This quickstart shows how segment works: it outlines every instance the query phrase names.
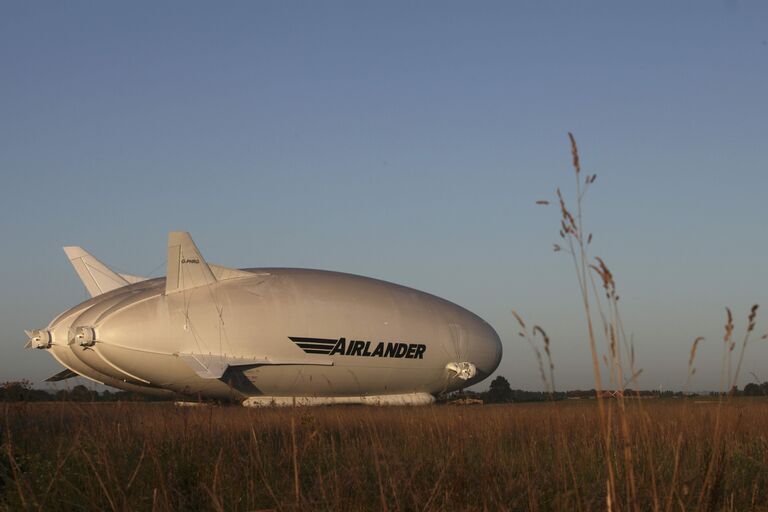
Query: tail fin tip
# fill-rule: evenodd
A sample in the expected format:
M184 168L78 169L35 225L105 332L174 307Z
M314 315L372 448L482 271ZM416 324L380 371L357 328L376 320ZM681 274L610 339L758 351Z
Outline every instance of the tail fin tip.
M168 252L166 286L166 294L174 293L201 286L212 284L217 281L210 268L188 232L180 231L171 231L168 237Z
M69 260L91 296L94 297L115 289L128 285L128 281L113 271L103 263L79 246L65 246L63 249Z

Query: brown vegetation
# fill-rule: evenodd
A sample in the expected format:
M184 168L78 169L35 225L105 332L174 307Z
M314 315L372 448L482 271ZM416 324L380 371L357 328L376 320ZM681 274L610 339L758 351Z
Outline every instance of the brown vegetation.
M604 510L608 491L603 477L607 465L616 465L615 452L607 455L595 401L468 407L383 408L339 407L276 410L209 406L180 408L169 404L83 404L69 403L5 404L3 424L0 502L1 510L521 510ZM643 432L629 440L629 448L636 454L634 503L642 510L768 510L768 400L744 398L723 405L720 428L727 433L716 445L714 417L718 401L660 400L645 401L642 407L628 403L626 415ZM715 483L704 504L699 500L714 450L719 452ZM620 486L614 506L624 508L630 495ZM604 402L605 412L615 419L618 403ZM625 443L619 428L612 428L613 444Z

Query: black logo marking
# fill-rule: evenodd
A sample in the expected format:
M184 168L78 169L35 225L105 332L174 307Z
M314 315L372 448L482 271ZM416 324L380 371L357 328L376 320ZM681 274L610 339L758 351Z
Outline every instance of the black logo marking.
M425 344L418 344L395 342L376 342L357 340L347 340L343 337L338 339L329 339L298 337L289 337L289 339L298 345L305 353L312 354L372 357L382 357L416 359L422 359L427 348Z
M181 261L182 264L190 263L195 264L199 264L199 259L195 259L189 258L190 259L184 258L182 258Z

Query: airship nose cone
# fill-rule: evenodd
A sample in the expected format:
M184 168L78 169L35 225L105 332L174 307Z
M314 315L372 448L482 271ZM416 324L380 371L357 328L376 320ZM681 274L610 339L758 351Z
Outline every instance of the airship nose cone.
M496 370L500 363L502 355L502 348L501 341L497 333L490 325L486 323L483 330L482 335L478 341L474 344L470 355L471 361L476 367L476 374L472 380L473 382L478 382L486 378Z

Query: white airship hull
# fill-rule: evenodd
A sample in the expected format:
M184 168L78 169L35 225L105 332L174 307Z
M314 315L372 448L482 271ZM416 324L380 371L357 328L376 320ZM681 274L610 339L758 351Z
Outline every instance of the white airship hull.
M95 297L56 318L48 327L52 340L47 348L67 368L94 380L126 389L217 398L251 399L251 403L304 403L341 403L397 403L397 396L411 397L411 403L425 403L422 398L457 389L481 381L496 369L501 357L501 343L495 331L478 316L450 302L413 289L370 278L328 271L272 268L239 270L207 265L186 233L172 233L169 242L169 276L131 283L112 273L107 281L89 281L97 266L100 273L112 272L81 249L75 267ZM390 401L370 397L393 397Z

